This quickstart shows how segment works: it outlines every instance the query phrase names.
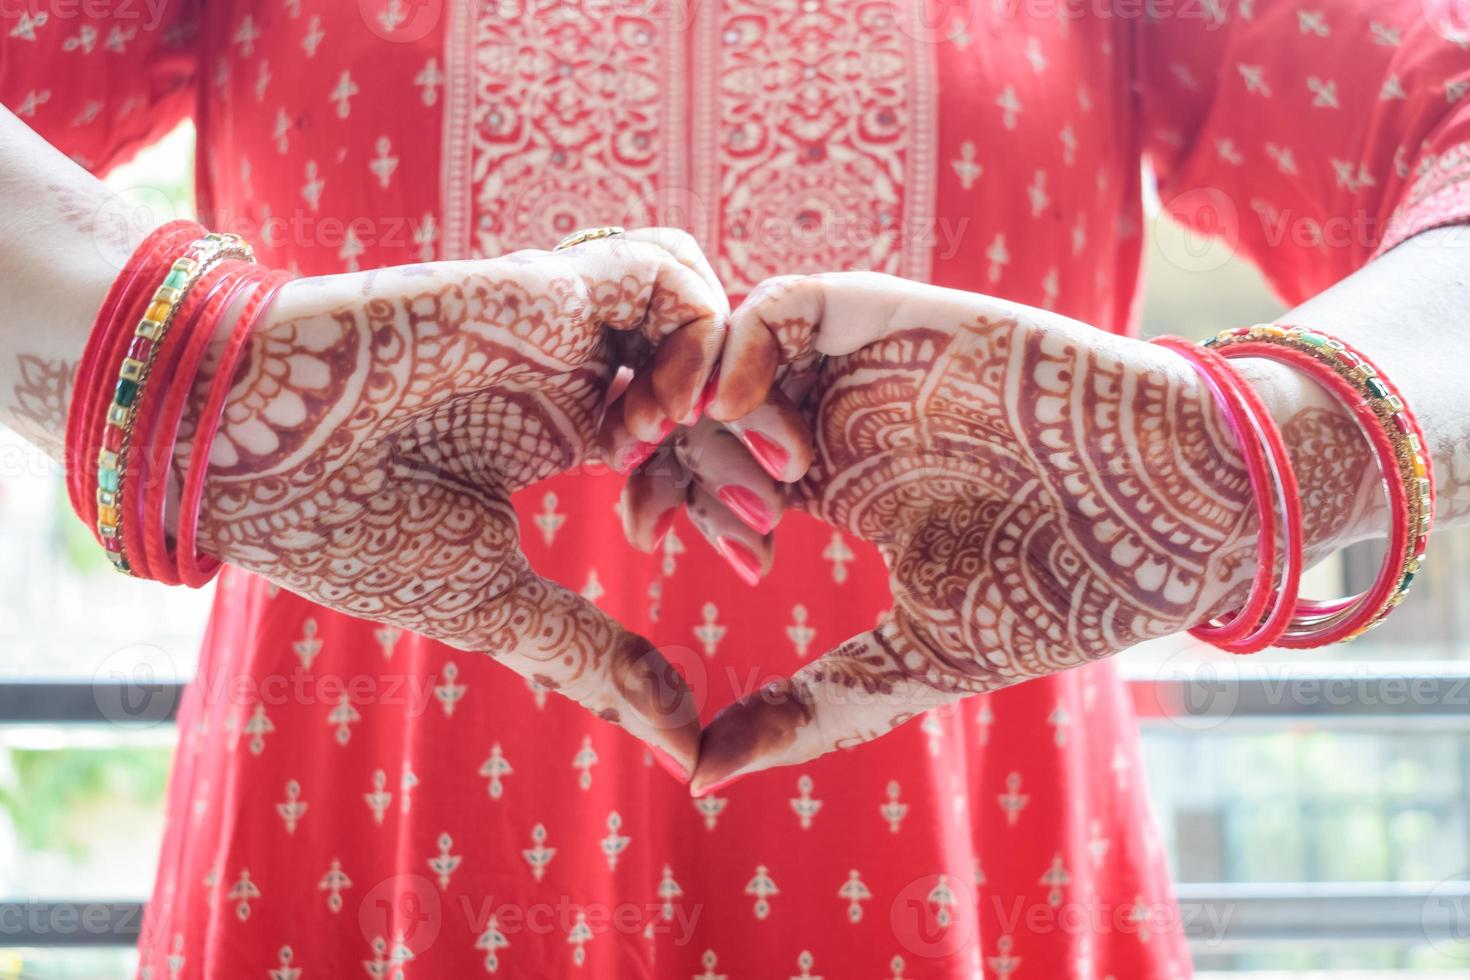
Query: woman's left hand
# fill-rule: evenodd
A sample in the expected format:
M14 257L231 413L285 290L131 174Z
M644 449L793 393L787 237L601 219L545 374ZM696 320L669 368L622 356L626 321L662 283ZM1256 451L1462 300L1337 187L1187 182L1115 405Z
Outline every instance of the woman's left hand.
M702 793L740 774L803 761L874 738L929 708L1110 655L1147 638L1178 632L1220 605L1252 570L1254 514L1245 470L1212 399L1191 367L1175 354L1040 310L869 273L841 273L767 282L733 314L710 419L677 437L680 457L703 485L689 501L693 520L713 539L727 538L738 521L726 501L758 501L767 532L783 501L876 544L888 565L894 604L874 629L850 639L797 672L726 708L705 732L693 789ZM636 541L657 518L656 490L636 491L629 522Z

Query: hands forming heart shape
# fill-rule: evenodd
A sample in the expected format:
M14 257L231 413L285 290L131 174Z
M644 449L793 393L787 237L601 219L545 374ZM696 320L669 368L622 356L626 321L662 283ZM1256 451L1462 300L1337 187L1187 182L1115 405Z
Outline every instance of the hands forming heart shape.
M705 791L736 776L866 742L928 708L1099 658L1199 621L1237 592L1253 551L1249 485L1227 429L1190 366L1167 352L1047 312L876 274L840 273L769 281L732 313L720 284L689 235L655 228L570 249L301 280L283 292L252 344L213 452L200 538L210 552L336 610L417 631L458 648L484 651L636 735ZM534 573L521 551L510 494L544 478L599 461L626 471L671 435L681 473L662 466L632 473L624 495L624 526L634 544L649 550L681 503L704 534L753 576L770 563L772 527L791 506L878 545L889 569L894 605L874 629L727 708L702 732L693 695L658 651L573 592ZM617 377L631 368L632 382L608 405Z

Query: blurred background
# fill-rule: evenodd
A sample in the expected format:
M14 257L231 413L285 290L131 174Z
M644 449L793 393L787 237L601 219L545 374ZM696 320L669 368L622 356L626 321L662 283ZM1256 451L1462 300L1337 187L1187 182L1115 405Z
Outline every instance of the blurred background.
M1324 651L1229 658L1184 638L1137 648L1121 658L1143 726L1146 772L1201 977L1371 977L1454 970L1470 977L1470 602L1470 531L1437 533L1428 566L1403 608L1382 627L1349 646ZM174 728L152 711L127 724L69 722L84 715L132 715L125 704L110 713L89 685L129 681L166 685L190 679L211 595L127 581L114 573L70 512L56 468L11 433L0 432L0 746L0 912L49 903L105 903L115 929L53 929L46 948L0 947L0 979L131 977L135 958L125 934L132 904L147 900L159 845ZM1281 311L1252 268L1155 214L1150 222L1144 331L1202 338L1219 329L1269 319ZM177 215L191 213L193 131L186 126L109 178L118 188L145 185L168 193ZM1363 587L1377 566L1372 546L1360 546L1311 573L1310 595ZM16 934L13 921L0 921L0 944Z

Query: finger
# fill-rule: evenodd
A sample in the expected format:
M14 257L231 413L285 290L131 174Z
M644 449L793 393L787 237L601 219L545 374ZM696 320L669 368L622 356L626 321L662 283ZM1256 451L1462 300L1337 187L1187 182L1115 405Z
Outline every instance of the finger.
M503 602L506 607L495 617L505 624L498 659L518 673L577 702L599 718L617 724L672 761L682 773L692 773L697 759L700 728L697 701L679 672L647 640L620 627L588 601L560 585L530 573Z
M703 487L696 484L690 490L688 510L692 523L743 581L752 586L757 585L769 571L773 554L773 544L770 536L759 534L738 518L729 508Z
M880 736L928 710L956 701L971 692L954 685L934 686L912 662L923 655L908 650L889 620L875 630L856 637L819 658L790 677L770 684L723 709L706 728L691 789L695 796L705 795L741 777L770 768L805 763L837 748L850 748Z
M617 473L626 475L645 463L658 450L663 439L676 427L658 413L651 427L646 430L653 438L641 439L630 430L626 421L626 392L609 406L603 417L596 440L602 461Z
M719 384L707 410L712 418L728 420L740 417L764 401L779 366L794 363L815 354L847 355L898 330L910 329L931 322L945 323L972 316L963 306L960 292L918 286L892 276L867 272L841 272L802 277L781 277L762 283L731 315Z
M705 277L656 244L617 238L586 243L566 251L581 268L598 321L611 329L637 330L653 347L652 363L640 369L650 373L650 391L665 417L682 424L693 422L724 342L728 303L722 292L713 288Z
M674 444L679 460L694 479L748 527L763 536L769 534L779 522L784 504L782 492L771 475L765 471L734 433L712 419L703 419L693 427L680 433Z
M622 398L622 421L629 434L642 442L657 445L663 441L676 427L676 420L669 416L659 401L654 385L654 374L646 369L634 376Z
M665 537L680 509L688 499L691 479L670 451L658 459L632 473L624 484L620 509L625 536L634 547L646 553L653 553Z
M713 418L724 421L742 417L761 404L774 383L779 365L794 359L801 342L783 348L779 334L792 338L803 330L813 334L820 319L821 291L812 285L819 278L790 276L768 280L760 284L730 316L722 359L722 370L706 412ZM781 318L794 318L794 324L784 329Z
M474 451L477 430L462 424L442 434L431 419L401 433L397 446L370 469L381 468L382 488L355 519L312 550L312 558L287 585L345 611L422 633L459 649L485 652L520 674L570 697L603 719L615 722L691 773L698 749L698 705L683 680L646 641L629 633L583 597L534 573L520 548L516 518L506 490L497 482L507 454L522 453L529 459L545 455L545 446L507 446L495 455ZM363 557L381 545L384 526L396 527L409 513L424 532L403 538L391 562L374 564ZM324 588L327 582L351 582L350 587Z
M725 423L725 427L741 441L750 455L772 478L785 483L794 483L803 477L811 465L813 450L812 437L795 404L781 389L772 387L765 402L738 419Z
M693 235L682 229L666 227L650 227L628 230L624 236L627 240L648 242L656 245L668 252L679 262L701 277L722 303L720 310L728 319L730 309L726 291L704 252Z

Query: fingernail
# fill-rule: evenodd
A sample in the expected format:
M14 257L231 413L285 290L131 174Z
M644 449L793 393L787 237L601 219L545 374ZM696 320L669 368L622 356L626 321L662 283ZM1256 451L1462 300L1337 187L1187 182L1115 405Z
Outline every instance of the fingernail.
M656 762L677 781L682 784L689 784L691 773L669 753L656 746L649 746L650 753Z
M668 509L656 520L654 531L654 547L658 546L667 535L678 512L678 505Z
M665 418L660 424L657 437L657 443L661 443L676 427L676 423L672 420Z
M720 554L734 570L748 585L755 586L759 584L761 575L761 565L754 552L742 543L729 536L719 536L716 542L716 547Z
M708 785L697 788L691 788L691 795L695 798L702 798L727 787L740 778L740 774L732 774Z
M791 455L776 441L756 430L746 430L739 434L743 442L765 471L775 479L780 480Z
M769 533L775 525L774 515L769 507L755 492L744 486L733 484L721 487L717 492L718 499L723 503L745 523L763 535Z

